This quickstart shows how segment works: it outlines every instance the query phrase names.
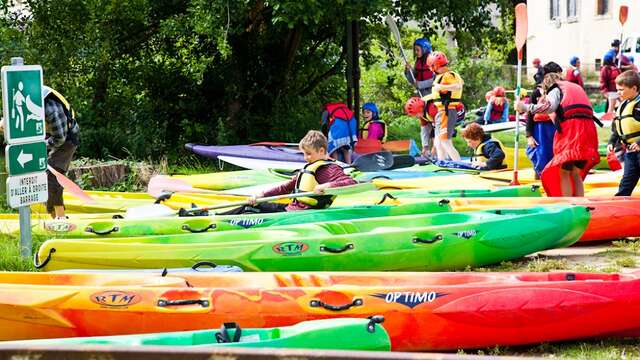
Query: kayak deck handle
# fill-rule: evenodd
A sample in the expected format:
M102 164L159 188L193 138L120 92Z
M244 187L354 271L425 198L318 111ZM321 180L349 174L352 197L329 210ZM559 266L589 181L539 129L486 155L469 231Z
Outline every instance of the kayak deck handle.
M40 269L46 266L51 259L51 255L56 252L56 249L55 248L51 248L45 259L42 263L38 264L38 256L37 252L34 256L34 266L36 269Z
M334 248L328 247L324 245L320 246L319 250L322 252L335 253L333 254L342 253L346 251L354 249L354 245L350 243L341 248Z
M387 199L396 200L397 200L397 198L393 196L393 195L389 193L385 193L381 199L381 200L376 203L376 205L380 205L384 203Z
M435 242L443 240L443 236L442 234L438 234L429 239L425 239L420 237L416 235L412 238L413 243L419 243L428 244L435 243Z
M367 331L370 333L374 333L376 328L376 324L380 324L384 322L384 316L380 315L374 315L367 318L370 320L367 325Z
M102 231L94 229L92 226L88 226L85 228L85 232L93 233L97 235L102 235L100 236L108 235L114 232L118 232L119 231L119 227L117 226L113 226L109 229Z
M340 305L333 305L325 303L319 300L311 300L310 302L310 306L313 307L321 307L327 310L334 311L342 311L350 309L351 307L358 306L362 306L363 304L363 300L359 298L355 298L351 303Z
M198 299L191 299L171 300L159 299L157 303L157 307L177 306L200 305L204 308L209 307L210 303L208 300Z
M186 224L182 225L182 230L188 231L192 233L201 233L206 232L211 229L212 230L216 229L216 224L212 223L209 224L209 225L203 228L198 229L190 228L192 227L188 224Z

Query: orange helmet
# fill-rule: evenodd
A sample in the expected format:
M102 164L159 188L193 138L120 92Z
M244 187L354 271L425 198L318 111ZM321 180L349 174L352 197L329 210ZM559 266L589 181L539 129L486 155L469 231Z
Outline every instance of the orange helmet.
M407 100L407 101L404 108L407 115L414 116L422 115L424 111L425 102L419 97L412 97Z
M446 56L443 52L438 51L434 51L428 56L427 61L427 65L434 71L439 68L448 64L448 60Z
M494 91L493 90L489 90L491 91L486 92L485 96L485 100L488 102L494 95Z
M503 87L499 86L498 86L494 88L493 91L494 96L499 97L504 97L505 95L505 90Z

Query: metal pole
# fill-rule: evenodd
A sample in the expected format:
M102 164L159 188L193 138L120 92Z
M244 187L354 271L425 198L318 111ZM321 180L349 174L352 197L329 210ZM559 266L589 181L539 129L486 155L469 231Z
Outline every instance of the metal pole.
M18 208L19 214L20 236L20 255L25 258L30 258L32 255L32 247L31 220L31 212L29 206L23 206ZM19 66L24 65L24 60L20 57L11 57L11 66Z

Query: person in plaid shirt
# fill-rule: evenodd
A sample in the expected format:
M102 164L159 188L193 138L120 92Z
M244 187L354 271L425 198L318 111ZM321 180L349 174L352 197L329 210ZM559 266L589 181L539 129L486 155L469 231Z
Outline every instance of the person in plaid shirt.
M48 164L59 172L65 175L68 170L74 154L79 144L79 127L75 118L74 112L69 102L58 92L46 86L43 86L43 95L45 111L46 141L48 153ZM48 182L48 193L47 210L54 219L65 219L65 212L63 200L63 189L53 174L47 170Z

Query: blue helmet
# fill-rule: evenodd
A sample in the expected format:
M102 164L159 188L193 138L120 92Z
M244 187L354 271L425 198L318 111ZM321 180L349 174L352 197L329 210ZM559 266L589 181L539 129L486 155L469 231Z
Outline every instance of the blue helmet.
M627 57L631 63L634 63L634 57L631 55L627 55Z
M423 56L427 55L432 52L432 47L431 43L428 39L424 38L419 38L414 41L414 46L418 45L419 46L421 47Z
M362 110L370 110L372 113L372 119L374 120L378 120L379 118L379 111L375 103L371 102L367 102L362 106Z
M608 52L604 55L603 60L603 62L606 63L613 63L615 59L615 57L614 53L610 52Z
M572 66L576 66L576 65L579 60L580 59L576 56L572 56L574 57L571 57L569 62Z

